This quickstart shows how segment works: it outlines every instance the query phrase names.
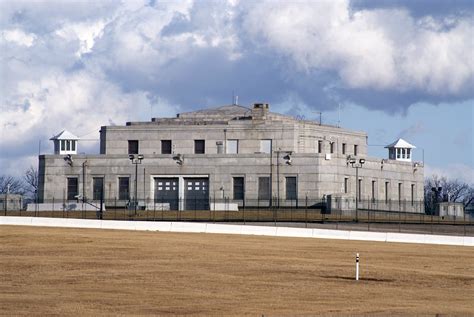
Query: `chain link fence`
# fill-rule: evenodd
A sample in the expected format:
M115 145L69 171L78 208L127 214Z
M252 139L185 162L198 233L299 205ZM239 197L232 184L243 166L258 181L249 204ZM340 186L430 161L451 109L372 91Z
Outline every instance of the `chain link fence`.
M327 199L307 199L284 200L273 198L266 200L244 200L239 201L214 197L209 199L190 198L186 199L138 200L120 200L115 198L101 201L93 200L77 200L53 199L37 204L30 200L9 201L5 199L1 202L3 216L18 216L116 220L141 221L190 221L228 223L257 225L356 230L403 232L460 235L474 236L474 223L469 215L464 213L460 216L437 216L433 210L424 210L424 201L398 202L363 200L357 202L357 209L350 203L343 208L329 204ZM405 211L404 207L411 211Z

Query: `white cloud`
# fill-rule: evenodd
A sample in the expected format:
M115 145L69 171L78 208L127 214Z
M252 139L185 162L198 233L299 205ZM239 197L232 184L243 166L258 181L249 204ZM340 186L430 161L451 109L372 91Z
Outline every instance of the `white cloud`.
M2 31L2 39L5 41L14 43L18 45L27 47L31 47L36 39L37 38L35 34L31 33L26 33L23 31L19 29L8 29Z
M61 37L66 41L75 40L80 42L79 47L76 53L76 57L81 57L82 54L89 53L91 52L95 42L98 37L102 36L104 27L106 23L101 20L93 22L75 23L65 25L60 29L56 30L56 34Z
M412 90L419 90L435 94L455 94L470 88L474 77L474 60L472 56L474 45L472 39L474 23L472 17L458 18L455 24L450 20L436 20L430 17L418 21L412 17L408 11L397 9L369 10L351 11L349 1L321 1L316 3L310 2L261 2L248 12L244 24L247 31L261 47L269 47L291 58L299 69L307 71L314 69L327 69L337 72L345 85L352 88L393 89L401 91Z

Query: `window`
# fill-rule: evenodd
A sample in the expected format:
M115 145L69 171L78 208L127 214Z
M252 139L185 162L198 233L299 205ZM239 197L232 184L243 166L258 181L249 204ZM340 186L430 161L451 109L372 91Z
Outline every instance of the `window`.
M376 181L372 181L371 194L372 201L376 200L375 199L376 185Z
M261 200L269 200L270 198L270 178L268 177L259 177L258 182L258 199Z
M394 148L390 148L389 151L389 158L391 159L395 159L395 155Z
M227 144L226 151L227 154L237 154L238 152L238 140L227 140Z
M396 149L397 159L400 159L401 157L401 149L399 148Z
M71 146L70 145L71 141L70 140L66 140L66 150L69 151L71 150Z
M76 150L76 142L77 141L73 140L71 142L71 150L74 151Z
M318 142L318 153L322 153L322 142L320 139Z
M344 180L344 193L348 193L348 186L349 178L345 177Z
M357 156L358 154L358 145L354 145L354 155Z
M389 182L385 182L385 202L387 203L389 199Z
M270 154L272 150L272 140L270 139L262 139L264 140L260 140L260 152L262 153L266 153Z
M61 151L65 151L65 142L66 144L65 140L60 140L61 146Z
M414 205L415 193L415 185L413 184L411 184L411 203L412 207Z
M194 153L197 154L205 154L205 140L194 140Z
M334 153L334 142L330 142L330 152L331 154Z
M406 158L409 159L411 158L411 149L408 148L407 150L406 148L407 154Z
M398 183L398 200L401 201L402 199L402 183Z
M139 152L139 144L138 140L129 140L128 143L128 154L138 154Z
M103 177L94 177L93 180L93 200L99 200L104 199L103 195L103 191L104 187L103 186L104 184L103 179L104 181Z
M67 180L67 200L75 200L78 198L76 197L78 194L78 178L76 177L68 177Z
M161 154L172 154L172 141L170 140L161 140Z
M128 200L129 198L129 177L119 177L119 200Z
M244 177L233 177L233 199L236 200L244 200Z
M297 200L297 178L295 177L286 177L286 199L289 200Z
M362 186L362 179L359 179L358 182L358 192L357 197L358 195L358 200L361 200Z
M402 148L402 158L405 159L406 157L406 149L404 148Z
M342 154L346 154L346 143L342 143Z

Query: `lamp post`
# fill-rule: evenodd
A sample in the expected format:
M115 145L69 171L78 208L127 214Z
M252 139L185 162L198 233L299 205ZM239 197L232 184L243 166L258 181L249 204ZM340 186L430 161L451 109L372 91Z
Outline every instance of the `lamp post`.
M433 191L434 197L433 202L434 200L433 208L432 206L433 210L431 211L432 215L435 211L438 203L440 193L442 192L442 187L432 187L431 190Z
M358 206L359 194L360 188L359 188L358 169L361 168L365 162L365 159L361 158L358 162L355 158L349 158L348 161L348 163L350 163L352 167L356 169L356 214L356 222L358 222Z
M136 216L137 210L137 202L138 204L137 195L138 191L137 190L137 182L138 166L142 161L144 158L145 157L141 154L131 154L130 153L129 158L131 161L135 166L135 183L134 206L134 211Z

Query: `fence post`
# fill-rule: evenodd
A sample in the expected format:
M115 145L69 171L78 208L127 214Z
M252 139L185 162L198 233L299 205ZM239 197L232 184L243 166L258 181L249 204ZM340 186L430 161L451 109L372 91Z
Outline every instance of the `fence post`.
M306 194L305 199L305 228L307 228L307 213L308 199Z

